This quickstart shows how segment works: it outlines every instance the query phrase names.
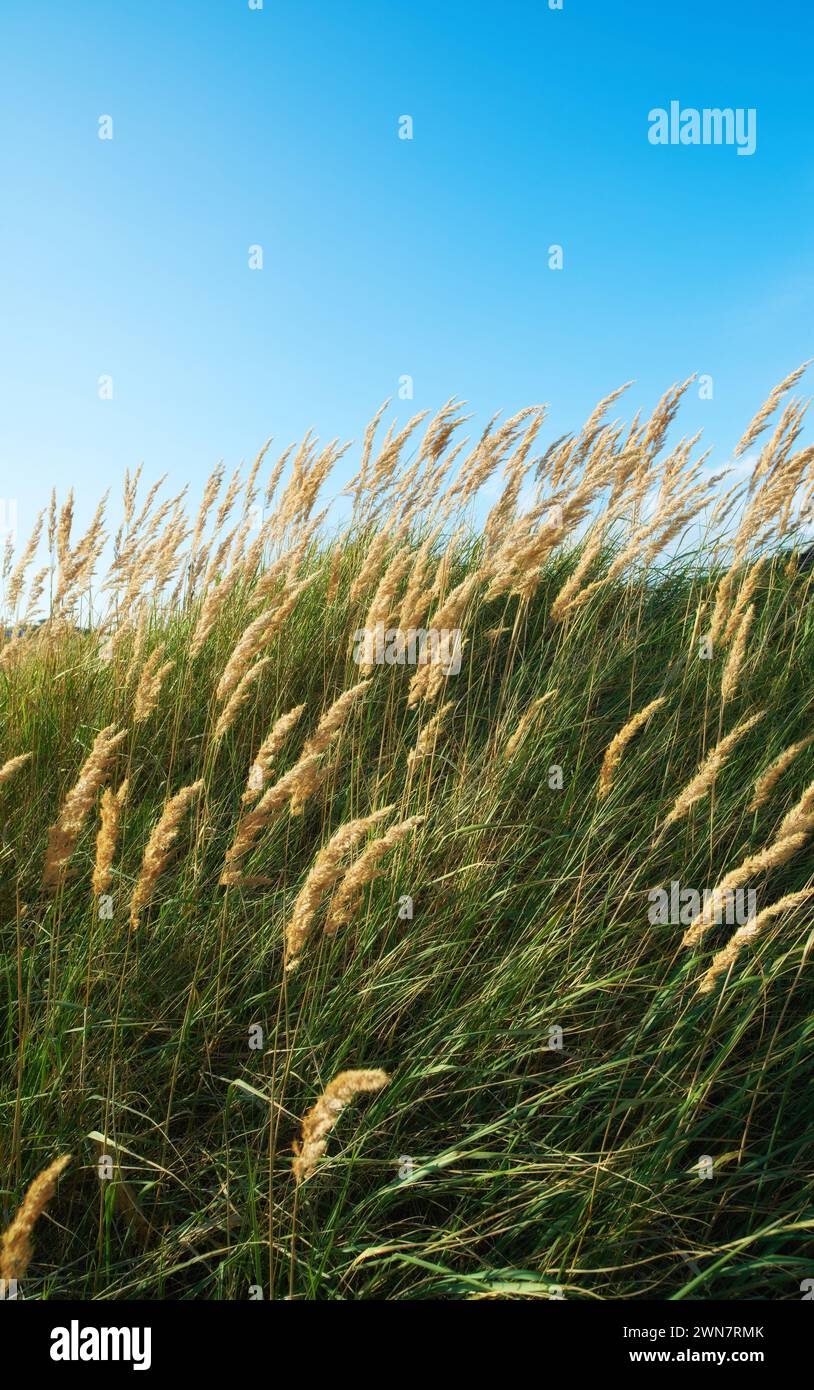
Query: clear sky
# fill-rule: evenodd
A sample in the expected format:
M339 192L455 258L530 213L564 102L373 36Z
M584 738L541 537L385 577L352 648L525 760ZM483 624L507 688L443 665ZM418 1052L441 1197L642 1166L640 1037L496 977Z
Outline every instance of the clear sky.
M282 447L313 425L322 438L359 438L366 420L408 373L414 381L413 401L393 401L398 417L459 395L482 417L539 401L551 403L551 437L581 423L598 397L635 377L628 410L650 406L670 383L695 371L712 375L713 400L690 399L685 418L724 459L771 385L814 352L812 40L814 8L807 0L564 0L560 11L544 0L409 0L265 0L261 11L241 0L4 0L0 5L0 177L0 498L17 499L22 532L51 489L76 485L86 507L142 459L147 480L166 472L197 490L215 462L251 458L269 433ZM754 107L758 148L745 158L732 146L653 146L648 139L648 112L675 99L685 107ZM251 245L263 246L263 270L248 269ZM564 268L549 269L551 244L563 246ZM98 139L102 115L113 118L113 140ZM413 119L413 140L399 139L399 117ZM102 375L112 376L113 399L98 398Z

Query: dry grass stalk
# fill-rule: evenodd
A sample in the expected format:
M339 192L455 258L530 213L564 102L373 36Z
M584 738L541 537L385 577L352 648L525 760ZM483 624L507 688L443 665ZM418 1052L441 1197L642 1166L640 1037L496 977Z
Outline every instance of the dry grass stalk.
M406 573L413 563L413 555L406 548L396 554L380 580L368 611L364 626L366 632L374 632L379 624L387 628L397 592ZM361 663L361 670L370 671L373 667L373 661Z
M735 458L739 458L765 429L771 416L785 393L799 380L809 364L805 362L773 388L764 404L755 416L733 452Z
M112 881L112 864L115 853L122 810L126 802L129 783L125 778L115 794L111 787L106 787L101 798L100 823L96 844L96 855L92 881L93 892L97 896L108 892Z
M458 630L468 605L481 579L478 573L471 575L454 588L432 618L431 629L438 633L450 633ZM436 696L444 681L443 658L440 656L418 667L411 681L408 696L408 707L414 707L422 697L429 702Z
M159 820L151 832L143 857L140 874L131 899L130 925L133 930L138 927L142 913L149 905L154 895L157 881L167 865L175 842L180 832L182 822L189 808L201 793L204 783L200 780L183 788L167 803Z
M126 729L116 734L114 725L110 725L100 731L74 785L65 798L55 824L49 829L48 843L41 884L44 890L54 887L73 852L83 824L100 788L107 779L116 749L126 737Z
M698 993L707 994L712 992L718 979L734 965L743 946L755 939L764 925L775 917L794 908L810 899L814 890L809 888L785 896L759 913L752 921L738 928L724 948L716 954L710 966L699 984Z
M382 859L427 818L422 815L415 815L389 828L382 837L372 841L345 873L333 898L325 923L325 932L330 935L334 934L340 926L346 924L356 912L365 888L375 877Z
M342 549L340 545L336 543L333 552L326 595L326 602L329 606L335 602L338 593L341 575L342 563Z
M36 552L41 537L43 522L45 513L43 509L39 514L28 542L10 578L6 598L6 608L13 619L23 590L25 574Z
M682 946L691 947L700 942L713 922L716 915L726 903L727 895L733 892L752 876L769 871L786 863L808 840L810 831L802 829L783 837L778 836L767 848L749 856L715 886L706 905L689 926L682 939Z
M408 755L407 766L411 771L415 765L434 752L435 747L441 726L447 714L454 707L454 701L447 701L426 724L421 730L415 745Z
M245 672L229 699L219 718L214 731L214 739L219 740L228 732L235 720L240 710L250 697L252 690L262 672L270 663L271 657L263 657Z
M666 828L686 815L692 805L706 796L714 784L719 771L726 761L735 745L763 718L765 711L760 711L739 724L714 747L701 764L697 773L680 793L662 826Z
M226 603L235 586L239 571L236 567L227 573L218 585L210 587L202 606L190 645L190 656L195 657L200 651L213 630Z
M250 769L246 788L242 797L243 805L251 805L263 793L275 756L291 731L297 724L305 708L304 702L280 716L275 722L269 734L259 747Z
M726 703L735 693L739 680L745 654L748 634L755 615L755 605L751 603L745 611L738 627L735 639L725 665L722 677L721 693L722 703Z
M599 798L605 798L610 792L615 771L626 747L636 734L648 721L653 713L665 703L665 697L657 697L628 720L612 739L606 750L600 771L597 792Z
M287 970L294 969L309 934L312 922L323 897L343 874L343 856L356 845L370 828L391 814L394 806L390 805L365 817L358 818L339 827L319 852L298 896L285 935Z
M175 663L171 660L161 665L161 659L166 648L162 642L153 650L145 663L140 676L134 699L133 723L138 724L146 721L156 709L164 680Z
M31 751L17 756L9 760L0 767L0 785L9 780L33 757Z
M757 781L753 797L748 809L752 811L756 810L768 800L781 776L801 751L811 744L814 739L814 733L786 748L772 763Z
M251 662L263 646L276 609L273 607L264 611L256 618L250 622L235 645L220 679L216 693L218 701L225 701L237 687Z
M289 583L278 600L249 624L233 649L217 687L216 698L220 701L227 699L236 688L254 658L279 630L292 611L301 594L314 580L316 576L312 575L296 583Z
M286 804L300 788L311 787L321 755L315 754L308 757L302 756L290 771L268 788L254 809L242 815L238 822L232 845L226 854L220 880L222 886L238 885L243 879L242 863L273 815Z
M507 741L503 755L506 760L510 760L522 743L543 707L558 693L558 688L554 688L532 702L522 716L514 732Z
M731 640L737 630L743 614L750 602L761 576L765 563L765 557L761 557L752 566L746 578L724 629L722 639L725 644Z
M58 1157L32 1181L14 1218L0 1240L0 1279L7 1282L24 1279L33 1254L31 1234L35 1225L55 1193L59 1177L71 1160L71 1154Z
M300 1141L295 1144L295 1158L292 1166L297 1186L312 1175L327 1145L327 1137L333 1128L341 1112L356 1094L378 1092L390 1082L387 1073L379 1069L345 1070L337 1074L302 1120Z
M322 716L312 737L306 741L302 753L303 758L322 752L326 749L342 729L351 710L371 684L370 679L365 679L342 693Z

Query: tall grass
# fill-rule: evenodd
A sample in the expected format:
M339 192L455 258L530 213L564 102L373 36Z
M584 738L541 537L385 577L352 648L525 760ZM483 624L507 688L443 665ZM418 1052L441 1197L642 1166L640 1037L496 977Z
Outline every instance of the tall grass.
M51 510L52 600L40 627L16 566L0 667L0 933L2 957L0 1096L0 1229L11 1222L34 1176L68 1151L75 1160L40 1219L22 1290L27 1297L168 1298L397 1298L548 1297L555 1285L569 1298L795 1298L810 1267L812 1089L811 714L814 626L809 577L789 557L809 484L809 455L775 430L741 493L728 494L691 461L690 444L665 445L683 388L671 390L646 424L605 423L605 401L583 431L534 456L542 412L493 425L468 452L457 447L454 402L418 430L366 435L346 526L332 541L316 505L340 451L304 441L276 466L257 522L261 453L242 493L235 483L211 522L222 478L216 473L192 528L179 500L137 502L137 478L126 479L123 524L102 586L103 516L72 546L72 500ZM706 921L694 945L681 945L691 921L653 922L650 889L719 886L746 864L761 907L758 931ZM354 633L369 617L388 626L461 628L461 671L408 664L355 663ZM505 486L482 529L471 525L479 488L502 466ZM724 513L732 543L726 563L714 557Z

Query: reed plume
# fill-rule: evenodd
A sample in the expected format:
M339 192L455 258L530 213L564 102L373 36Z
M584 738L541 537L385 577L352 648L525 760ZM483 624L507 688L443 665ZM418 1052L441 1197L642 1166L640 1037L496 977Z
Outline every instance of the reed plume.
M167 866L172 849L179 834L184 817L203 789L204 782L200 780L181 789L167 803L159 820L151 832L144 854L140 873L131 899L130 922L131 929L137 929L142 914L152 901L158 878Z
M55 1193L59 1177L71 1160L71 1154L56 1158L32 1181L14 1218L0 1240L0 1280L8 1282L22 1280L26 1274L33 1254L31 1235L34 1227Z
M231 695L218 720L213 735L216 741L224 737L234 722L240 710L250 697L253 688L262 672L270 663L271 657L264 657L259 660L244 673L235 689Z
M374 632L379 624L386 628L402 579L413 563L413 556L406 547L396 554L380 580L368 611L364 626L366 632ZM361 669L367 671L373 668L373 660L361 662Z
M605 752L599 776L597 795L601 799L607 796L611 789L614 774L626 746L647 722L653 713L665 703L665 697L657 697L640 711L630 718L612 739Z
M783 818L772 842L763 850L749 856L716 885L707 903L688 928L682 941L683 946L693 946L702 939L729 892L739 887L752 875L769 871L788 862L808 840L814 830L814 781L805 790L799 800Z
M739 458L765 429L771 416L785 393L800 379L809 364L808 360L791 373L782 381L773 388L764 404L754 417L746 431L736 446L734 453L735 458Z
M390 1078L383 1070L376 1069L342 1071L335 1076L302 1120L300 1141L294 1143L295 1157L292 1166L297 1186L313 1174L327 1145L327 1138L343 1109L357 1094L377 1092L387 1085Z
M34 756L31 752L27 752L14 757L0 767L0 785L9 780Z
M209 589L202 605L190 645L190 657L194 657L199 653L215 626L235 586L240 571L235 567L224 576L220 583Z
M414 748L409 752L407 762L408 771L413 769L417 763L433 753L441 727L448 713L454 707L454 701L447 701L423 727L420 732Z
M254 809L243 814L238 821L232 845L226 854L220 880L222 886L238 885L243 877L242 863L273 815L286 804L299 789L311 786L321 755L314 754L307 757L302 756L294 766L265 792Z
M275 612L275 607L264 611L249 623L233 649L219 682L216 692L216 698L220 701L227 699L237 687L251 662L263 646L265 638Z
M734 635L739 625L742 616L749 604L765 565L765 557L761 557L752 566L738 595L737 600L727 621L722 636L723 643L728 643Z
M171 659L162 665L161 659L166 648L162 642L153 650L145 663L140 676L134 699L133 723L138 724L146 721L156 709L164 680L175 664Z
M342 729L351 710L371 684L370 679L365 679L342 693L332 704L319 720L316 731L303 747L302 756L307 757L324 751L330 744Z
M342 548L337 542L333 551L326 595L326 603L329 607L335 602L339 588L342 566Z
M754 875L767 872L786 863L806 842L810 835L807 831L801 830L783 837L779 837L764 849L746 857L741 864L727 874L714 888L707 903L689 926L682 939L682 946L692 947L702 940L717 914L725 903L727 896Z
M346 853L356 845L370 828L391 814L394 806L390 805L364 817L358 818L339 827L319 853L296 900L285 934L287 970L293 970L297 964L321 900L343 873L342 859Z
M736 635L722 675L721 694L722 703L726 703L735 693L739 680L745 654L748 634L755 615L755 609L754 604L750 604L746 609L738 626Z
M786 895L775 903L762 910L752 921L738 928L723 949L717 953L699 985L698 990L699 994L707 994L712 992L718 979L734 965L743 946L755 939L765 924L776 916L793 909L810 898L814 892L811 887L797 892Z
M249 623L233 649L219 682L216 693L217 700L223 701L234 691L254 658L280 628L292 611L303 590L314 581L315 575L311 575L299 582L288 585L279 599L270 607Z
M663 824L663 830L683 817L695 803L707 795L715 782L719 771L725 763L736 744L763 718L765 711L760 711L749 718L738 723L730 733L720 740L702 762L697 773L680 793Z
M414 815L388 829L383 836L372 841L344 874L330 906L325 925L325 933L332 936L341 925L346 924L356 912L365 888L377 874L381 860L427 818L422 815Z
M246 788L242 797L243 804L248 805L256 801L263 792L276 755L288 736L299 720L305 708L304 702L280 716L275 722L269 734L258 749L251 766Z
M116 749L126 737L126 730L116 733L114 724L102 729L95 739L89 755L81 767L77 781L65 797L56 822L49 830L47 848L41 883L42 888L46 890L54 887L73 853L80 831L100 788L107 779Z
M106 787L102 796L100 815L100 824L96 844L96 855L92 881L93 892L97 896L108 892L112 881L112 864L115 853L122 810L126 802L129 783L125 778L115 794L111 787Z
M507 741L503 755L506 760L511 760L525 738L529 730L536 721L539 714L548 701L558 693L556 687L533 701L521 717L514 732Z
M432 618L431 627L435 632L457 632L470 601L480 581L480 575L476 573L469 576L453 589ZM443 658L436 653L429 663L420 665L411 681L408 696L408 707L414 706L422 698L429 702L436 697L444 681Z
M756 810L768 800L781 776L798 755L802 751L814 741L814 733L786 748L772 763L756 782L754 794L748 809L752 811Z

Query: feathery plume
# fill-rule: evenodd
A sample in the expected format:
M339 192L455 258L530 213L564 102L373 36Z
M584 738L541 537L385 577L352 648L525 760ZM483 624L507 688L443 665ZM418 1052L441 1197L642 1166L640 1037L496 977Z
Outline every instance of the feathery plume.
M190 645L190 656L194 658L199 653L213 629L234 587L240 571L236 566L226 574L219 584L210 588L202 605Z
M773 388L764 404L755 416L734 450L734 458L739 458L765 429L771 416L785 393L799 380L809 364L808 360L790 374L786 378Z
M407 766L409 771L426 757L434 752L437 739L442 724L447 714L453 707L455 701L447 701L438 711L424 726L421 730L415 745L408 755Z
M302 753L303 757L322 752L326 749L341 730L351 710L367 689L371 683L370 679L365 679L342 693L322 716L312 737L306 741Z
M730 641L738 627L743 613L749 604L765 565L765 557L760 557L751 567L742 587L723 632L722 639L725 644Z
M337 543L334 547L329 575L326 597L326 604L329 606L335 602L339 587L342 564L342 547Z
M6 606L10 616L14 616L23 589L25 573L35 554L39 543L45 514L43 509L38 515L33 531L25 548L11 576L6 597Z
M315 1172L319 1160L327 1147L327 1137L333 1128L341 1112L356 1094L377 1092L386 1086L390 1080L388 1074L381 1069L345 1070L337 1074L302 1120L300 1141L295 1143L294 1176L298 1186Z
M286 969L291 970L296 966L301 951L308 937L313 919L323 896L343 873L342 857L359 842L367 830L391 814L394 806L390 805L365 817L358 818L339 827L319 852L294 905L292 915L286 928Z
M415 815L389 828L382 837L372 841L344 874L330 906L325 925L326 934L331 935L350 920L356 911L364 890L377 874L381 860L406 837L411 834L427 818L422 815Z
M707 994L712 992L719 977L728 971L735 962L743 946L755 939L764 925L776 916L793 909L811 898L814 889L809 888L785 896L763 910L750 922L738 928L724 948L717 953L699 985L698 993Z
M32 1181L14 1218L0 1240L0 1280L8 1282L21 1279L25 1276L33 1254L31 1234L35 1225L55 1193L59 1177L71 1160L71 1154L58 1157Z
M739 681L741 669L745 654L748 634L755 615L755 604L750 604L744 613L738 627L736 636L723 671L721 689L721 699L724 704L734 695Z
M161 665L161 659L166 648L162 642L150 654L145 663L140 676L134 699L133 718L134 725L145 722L156 709L165 677L176 664L171 660Z
M547 702L557 694L558 688L554 688L533 701L521 717L515 730L506 743L503 756L507 761L512 758L522 742L531 726L535 723L538 715Z
M754 875L770 871L785 864L807 841L810 831L801 829L782 838L778 836L769 846L745 858L741 864L727 874L713 889L704 907L689 926L682 939L682 946L691 947L698 944L702 939L725 903L728 895L738 888Z
M183 788L168 801L160 818L151 833L144 853L140 874L131 899L130 926L135 930L139 925L141 916L152 900L158 878L167 866L173 846L179 834L184 816L202 791L204 784L201 779Z
M30 752L26 752L9 760L4 764L0 766L0 786L6 781L11 779L19 769L23 767L34 755Z
M665 697L657 697L628 720L612 739L606 750L600 771L597 792L599 798L605 798L610 792L615 771L621 759L624 749L637 733L647 722L653 713L665 703Z
M240 883L242 876L242 863L273 815L286 804L298 789L311 782L321 755L315 754L308 757L301 757L294 767L268 789L253 810L242 815L238 822L232 845L226 854L220 880L221 885L228 886Z
M108 892L112 881L112 865L117 842L121 813L127 798L129 782L125 778L115 794L111 787L106 787L102 796L100 815L100 824L96 844L96 856L92 882L93 892L97 896Z
M221 740L234 722L239 712L251 695L252 688L256 683L261 673L270 663L271 657L263 657L244 673L223 710L219 718L214 731L214 740Z
M243 804L248 805L257 800L264 790L275 756L289 734L298 722L305 708L304 702L280 716L275 722L269 734L259 747L250 769L246 788L242 797Z
M50 889L57 883L74 850L82 826L101 786L107 779L115 751L126 736L126 729L117 733L113 724L102 729L95 739L89 755L81 767L77 781L65 797L56 822L49 830L47 848L41 883L42 889Z
M288 585L279 600L271 607L265 610L247 626L234 648L218 684L216 698L222 702L234 691L254 658L280 628L293 609L301 593L316 578L315 573L298 582Z
M794 761L798 754L811 744L814 739L814 733L786 748L772 763L756 782L754 794L748 809L752 811L756 810L768 800L778 781L789 765Z
M680 793L663 824L664 829L683 817L692 805L708 794L716 779L719 771L726 761L735 745L763 718L765 711L760 711L749 718L738 723L730 733L720 740L702 762L697 773Z

